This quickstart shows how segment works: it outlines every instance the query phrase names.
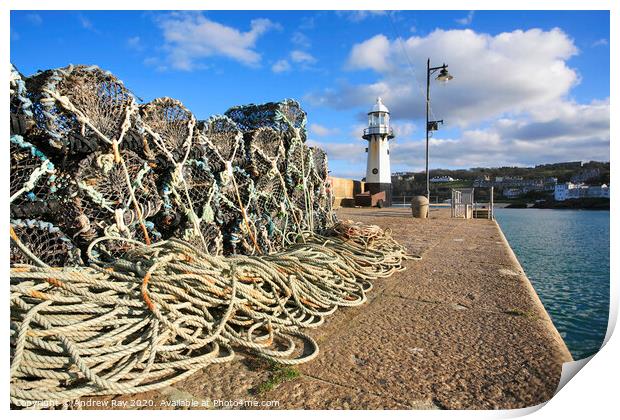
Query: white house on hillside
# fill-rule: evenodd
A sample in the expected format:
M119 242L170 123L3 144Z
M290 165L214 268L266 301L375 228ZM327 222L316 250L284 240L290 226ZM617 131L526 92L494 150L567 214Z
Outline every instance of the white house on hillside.
M451 182L455 181L455 179L449 176L444 176L440 177L438 176L430 179L430 182L438 183L441 182Z
M610 196L609 187L605 184L598 186L589 186L581 184L576 184L569 182L565 183L557 184L554 191L554 199L557 201L565 201L565 200L590 197L595 198L609 198Z

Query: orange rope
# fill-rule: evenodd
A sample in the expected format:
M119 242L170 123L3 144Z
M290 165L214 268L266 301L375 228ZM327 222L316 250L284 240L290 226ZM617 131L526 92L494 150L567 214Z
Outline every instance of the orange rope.
M151 272L147 272L143 279L141 289L143 299L150 310L153 311L155 310L155 305L152 301L148 295L147 285L151 277Z

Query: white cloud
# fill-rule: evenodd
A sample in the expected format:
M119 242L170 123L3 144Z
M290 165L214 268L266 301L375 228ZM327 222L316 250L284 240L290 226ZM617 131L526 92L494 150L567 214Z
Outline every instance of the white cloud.
M354 45L348 59L347 67L350 69L360 69L369 68L378 72L388 71L391 66L388 60L390 53L390 42L385 35L379 34L359 44Z
M376 16L381 16L386 14L386 11L378 10L353 10L351 11L336 11L336 15L342 16L346 18L352 22L360 22L368 18Z
M456 22L461 25L466 26L470 25L473 21L474 16L475 12L473 11L469 11L469 13L464 18L456 19Z
M309 125L310 132L320 137L330 136L332 135L339 134L340 130L337 128L329 128L321 125L319 124L313 123Z
M426 64L427 57L435 57L432 66L446 62L455 78L445 89L433 82L431 90L433 112L438 119L445 119L447 123L464 126L493 118L505 113L520 113L547 106L562 100L579 81L578 73L567 65L567 60L578 52L572 40L558 28L547 31L536 29L503 33L494 36L475 32L469 29L447 31L438 29L426 36L412 36L407 39L391 40L382 33L352 47L346 66L351 70L373 70L379 76L373 83L353 85L345 81L335 88L309 94L306 99L317 105L327 105L338 109L365 108L378 96L382 97L396 119L416 120L424 116ZM403 54L403 47L414 67L413 75L407 59Z
M144 48L142 44L141 38L139 36L135 36L127 39L127 46L131 49L133 49L139 51L143 50Z
M275 73L280 73L288 71L292 68L291 67L290 63L286 60L282 59L277 61L272 65L272 71Z
M601 38L592 43L592 47L602 46L606 46L610 44L606 38Z
M250 22L250 29L245 32L233 27L227 26L209 19L200 13L172 13L158 20L165 42L164 48L168 54L168 59L173 68L181 70L193 70L202 59L218 56L227 57L248 66L256 66L260 64L261 55L254 49L259 38L270 30L281 28L278 24L274 23L268 19L255 19Z
M408 122L404 122L392 121L391 124L394 131L395 136L400 139L410 137L415 132L417 128L415 124Z
M361 139L363 134L364 129L367 128L367 124L363 124L359 123L361 124L356 124L352 126L350 132L349 131L349 136L354 139Z
M313 67L309 66L317 61L315 57L308 53L300 50L293 50L289 55L291 63L286 59L281 59L276 62L272 65L272 71L276 73L280 73L292 70L293 66L291 62L295 63L296 67L297 67L303 70L311 69Z
M330 162L335 161L339 161L354 164L359 164L363 162L365 167L365 143L360 140L359 142L342 143L326 142L320 142L310 138L307 142L308 146L319 147L327 153L328 159Z
M301 32L298 31L294 33L293 34L291 38L291 42L297 45L302 48L310 48L311 44L310 40L306 35Z
M168 66L162 63L161 59L158 57L152 56L148 56L150 57L146 57L143 61L143 65L154 68L155 70L159 72L163 72L168 70Z
M310 54L303 51L297 50L293 50L290 55L293 62L300 63L304 63L308 64L315 63L316 59Z
M25 15L26 20L31 24L33 25L37 25L37 26L42 24L43 20L40 14L36 13L30 13Z
M93 32L97 34L101 33L100 32L94 25L91 20L86 17L80 14L79 13L78 18L82 27L87 30Z
M491 127L465 130L459 138L443 139L434 137L430 142L430 167L435 168L469 168L473 167L522 166L563 161L590 160L609 161L609 99L586 104L566 103L560 106L560 110L551 118L541 119L537 118L517 119L506 118L498 120ZM425 144L423 139L394 142L390 154L393 165L399 167L418 170L423 168L424 162Z
M299 29L303 30L307 30L312 29L315 27L315 21L316 17L314 16L304 16L306 17L302 17Z

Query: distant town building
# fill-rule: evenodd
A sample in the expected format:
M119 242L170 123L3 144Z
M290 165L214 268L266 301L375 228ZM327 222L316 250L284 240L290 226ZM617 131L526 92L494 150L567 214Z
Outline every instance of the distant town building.
M449 176L437 176L430 179L430 182L435 183L447 182L451 182L455 181L455 179Z
M513 177L507 176L499 176L492 180L480 177L476 179L473 184L474 187L494 187L501 191L504 197L510 198L514 198L532 191L549 192L554 192L557 182L557 178L553 177L530 179L523 179L523 177L517 176Z
M521 188L508 188L503 190L503 196L507 198L516 198L524 194Z
M396 180L413 181L414 181L415 177L414 173L412 172L396 172L392 174L392 178L395 178Z
M585 169L579 172L578 174L571 177L571 182L576 184L581 183L587 182L600 176L600 169L596 168L593 168L589 169Z
M605 184L598 186L591 186L569 182L565 183L557 184L554 193L554 199L557 201L562 201L581 198L609 198L610 196L609 187Z

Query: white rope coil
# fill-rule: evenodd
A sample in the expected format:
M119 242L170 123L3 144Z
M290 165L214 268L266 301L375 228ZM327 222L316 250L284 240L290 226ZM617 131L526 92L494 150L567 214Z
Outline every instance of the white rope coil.
M364 303L372 280L386 277L403 268L404 251L386 231L341 221L327 237L306 231L286 251L266 256L211 256L183 241L170 240L147 246L132 240L106 237L94 240L89 251L108 241L124 241L134 246L124 257L112 263L97 262L89 267L59 267L16 265L11 268L11 403L23 407L36 407L43 401L53 400L59 405L86 395L127 394L156 389L176 382L212 363L226 362L234 357L234 348L252 352L277 363L296 364L310 361L318 355L318 345L303 329L317 327L339 307L357 306ZM12 237L19 247L19 237Z

